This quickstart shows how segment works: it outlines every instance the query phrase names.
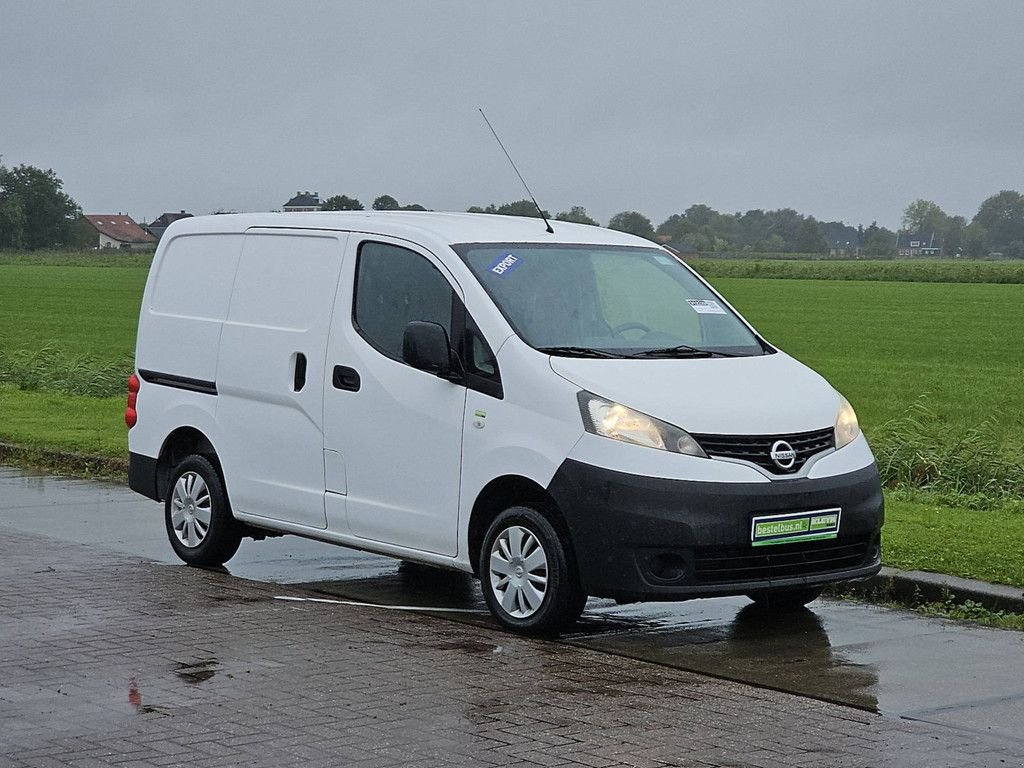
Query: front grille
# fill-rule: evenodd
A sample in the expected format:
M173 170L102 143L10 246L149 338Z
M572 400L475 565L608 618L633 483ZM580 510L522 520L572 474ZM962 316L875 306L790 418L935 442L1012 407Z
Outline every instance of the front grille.
M742 459L753 463L775 474L791 474L797 471L815 454L835 447L834 429L830 428L816 431L784 435L766 436L761 435L749 436L692 434L692 436L709 456ZM784 470L775 464L771 457L772 446L779 440L789 443L796 453L796 457L793 467Z
M695 581L701 584L756 581L823 574L855 568L865 564L869 549L869 540L838 540L783 544L765 547L763 551L752 550L750 546L736 547L703 548L696 551L695 564Z

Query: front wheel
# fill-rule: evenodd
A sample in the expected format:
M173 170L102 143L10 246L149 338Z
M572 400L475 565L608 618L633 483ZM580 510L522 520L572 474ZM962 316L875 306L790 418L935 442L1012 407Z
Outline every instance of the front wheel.
M567 540L542 513L530 507L510 507L497 516L486 533L479 556L479 568L482 590L488 607L497 620L507 629L524 634L553 634L572 624L581 615L587 596L580 587L578 575Z
M823 586L792 589L774 590L747 595L759 609L781 613L799 611L822 594Z
M172 473L165 503L165 525L170 542L176 554L187 564L197 566L221 566L236 553L243 535L243 528L232 516L222 481L216 469L206 457L192 454L176 466Z

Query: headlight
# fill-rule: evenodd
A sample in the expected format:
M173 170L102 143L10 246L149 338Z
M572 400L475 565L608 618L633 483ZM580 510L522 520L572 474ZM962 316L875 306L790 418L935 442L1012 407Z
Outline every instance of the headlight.
M850 404L844 397L841 396L841 402L835 425L835 437L836 449L842 448L850 443L859 435L860 431L858 420L853 408Z
M625 406L586 392L578 392L578 398L585 429L590 433L629 443L678 453L707 458L706 454L696 441L684 430L648 416Z

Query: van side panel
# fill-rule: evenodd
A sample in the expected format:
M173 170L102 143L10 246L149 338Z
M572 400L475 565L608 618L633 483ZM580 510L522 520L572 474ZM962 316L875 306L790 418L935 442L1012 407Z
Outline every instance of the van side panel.
M243 235L203 235L175 236L164 250L162 256L150 275L138 333L136 364L138 369L188 379L215 382L217 375L217 363L222 324L227 315L232 286L243 242Z
M217 383L217 420L220 428L221 462L233 509L240 514L320 528L326 528L323 416L327 342L346 236L338 233L264 230L247 233L222 337Z

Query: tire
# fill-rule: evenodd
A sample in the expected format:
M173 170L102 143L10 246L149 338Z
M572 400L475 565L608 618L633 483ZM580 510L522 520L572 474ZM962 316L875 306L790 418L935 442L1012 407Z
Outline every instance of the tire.
M534 508L518 506L507 509L498 515L487 530L479 555L481 586L488 608L502 626L514 632L535 635L554 635L574 623L582 613L587 597L580 586L578 574L567 536L559 532L546 516Z
M813 587L767 591L748 595L758 608L768 611L779 613L794 612L802 609L820 596L824 588L821 586Z
M233 517L220 475L208 458L194 453L174 467L167 490L165 505L165 526L172 547L180 559L190 566L220 566L229 561L239 548L244 529Z

